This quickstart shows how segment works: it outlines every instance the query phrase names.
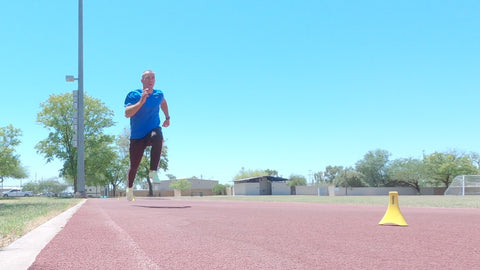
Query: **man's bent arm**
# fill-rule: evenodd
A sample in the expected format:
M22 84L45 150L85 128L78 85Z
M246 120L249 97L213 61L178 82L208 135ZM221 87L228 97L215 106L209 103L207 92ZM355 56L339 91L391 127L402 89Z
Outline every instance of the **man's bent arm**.
M128 119L129 118L135 115L145 102L146 101L141 99L136 103L132 105L129 105L125 107L125 115Z

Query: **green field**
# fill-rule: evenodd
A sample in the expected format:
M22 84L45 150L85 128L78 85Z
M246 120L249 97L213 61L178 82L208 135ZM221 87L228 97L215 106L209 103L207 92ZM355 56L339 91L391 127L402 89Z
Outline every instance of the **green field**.
M35 228L64 211L77 204L82 199L35 197L20 198L0 198L0 248L3 248L31 230Z
M387 206L389 200L388 195L384 196L337 196L333 197L325 196L301 196L303 195L291 196L220 196L198 197L183 197L182 199L220 200L253 201L278 202L299 202L318 203L341 204L370 205L383 205ZM407 196L399 195L398 202L400 206L423 207L434 207L457 208L480 208L480 196Z

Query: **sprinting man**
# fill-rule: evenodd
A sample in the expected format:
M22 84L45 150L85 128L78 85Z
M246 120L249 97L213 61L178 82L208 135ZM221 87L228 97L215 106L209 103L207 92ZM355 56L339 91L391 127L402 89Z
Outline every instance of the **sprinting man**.
M160 118L159 111L162 110L166 118L161 126L168 127L170 123L170 118L168 110L168 106L162 91L153 89L155 82L155 73L150 70L146 70L142 75L141 81L143 85L143 89L134 90L128 93L125 100L125 116L130 119L130 127L131 131L129 152L130 156L130 164L127 177L127 200L133 201L133 184L144 152L147 146L152 146L151 150L150 169L149 178L154 182L160 182L157 173L162 151L163 139L162 129L160 125Z

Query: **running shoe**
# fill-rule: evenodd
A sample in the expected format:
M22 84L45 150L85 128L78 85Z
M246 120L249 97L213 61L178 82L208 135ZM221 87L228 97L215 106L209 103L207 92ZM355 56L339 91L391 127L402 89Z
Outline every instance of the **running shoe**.
M126 195L128 201L133 201L134 198L133 193L133 187L131 188L127 188Z
M152 183L159 183L160 181L158 177L158 175L156 171L150 171L149 176L150 180L151 178Z

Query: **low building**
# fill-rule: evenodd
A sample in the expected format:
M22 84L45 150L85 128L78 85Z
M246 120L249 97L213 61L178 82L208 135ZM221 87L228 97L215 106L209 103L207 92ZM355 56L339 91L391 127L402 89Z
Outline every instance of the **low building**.
M260 177L255 177L240 179L234 181L234 195L291 195L292 191L291 187L287 185L288 179L279 177L271 176L258 176Z

